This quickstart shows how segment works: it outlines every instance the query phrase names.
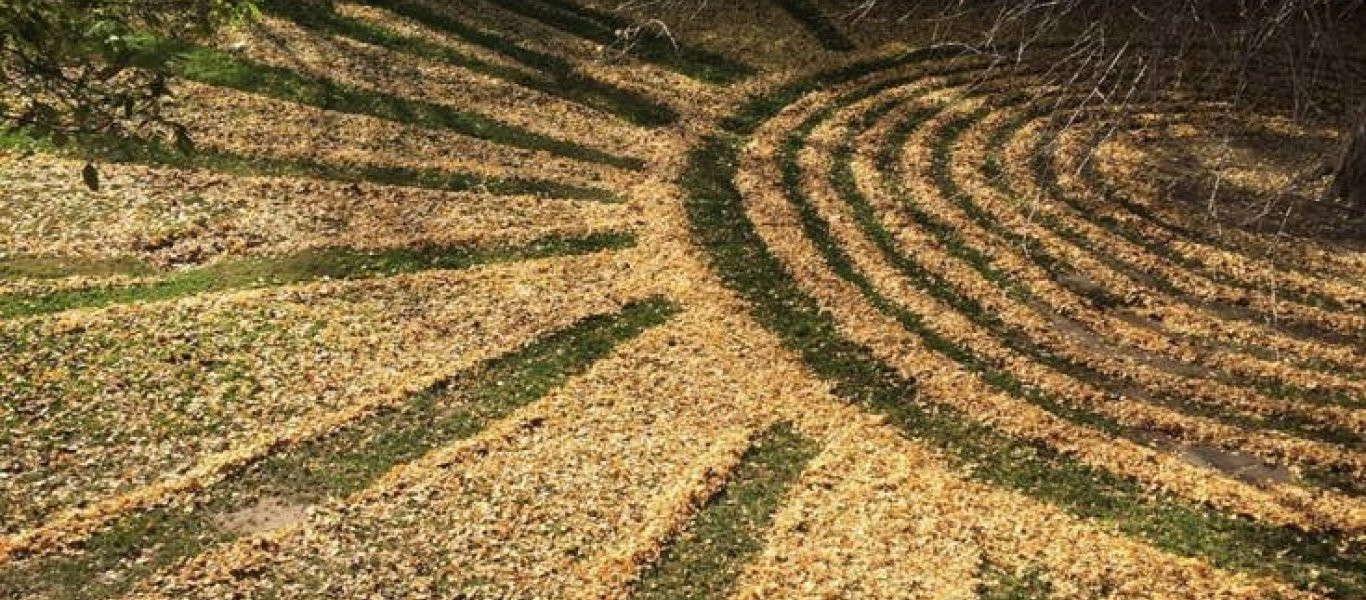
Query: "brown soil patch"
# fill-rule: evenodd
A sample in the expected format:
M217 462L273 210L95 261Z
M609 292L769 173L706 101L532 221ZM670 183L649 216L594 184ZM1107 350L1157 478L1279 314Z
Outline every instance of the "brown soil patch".
M214 524L223 530L242 536L257 534L287 526L303 520L307 515L306 511L307 505L297 503L285 498L273 496L265 496L246 507L233 512L219 515L214 518Z

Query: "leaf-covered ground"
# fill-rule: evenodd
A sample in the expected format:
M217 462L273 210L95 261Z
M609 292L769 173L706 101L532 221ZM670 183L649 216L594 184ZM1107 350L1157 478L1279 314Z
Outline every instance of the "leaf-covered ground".
M8 133L0 150L0 598L1363 598L1366 588L1366 252L1323 231L1323 219L1255 227L1259 199L1283 189L1337 134L1266 110L1233 110L1208 90L1175 90L1140 107L1118 131L1100 114L1029 100L1054 52L1044 45L1009 68L948 51L916 49L919 33L893 21L848 26L818 0L715 3L662 36L649 29L626 49L615 42L638 15L582 0L359 0L326 15L268 2L262 20L183 53L173 112L189 127L197 152L130 142L61 153ZM100 188L88 190L79 173L88 159L100 164ZM1267 90L1289 74L1273 65L1259 74ZM1223 205L1205 201L1212 181L1226 191Z

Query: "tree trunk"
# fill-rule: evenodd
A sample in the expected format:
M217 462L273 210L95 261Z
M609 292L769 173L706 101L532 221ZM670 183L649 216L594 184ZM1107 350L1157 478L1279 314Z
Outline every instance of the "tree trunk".
M1330 190L1331 199L1342 201L1349 207L1366 210L1366 119L1363 119L1351 133L1340 161L1337 166L1333 184Z

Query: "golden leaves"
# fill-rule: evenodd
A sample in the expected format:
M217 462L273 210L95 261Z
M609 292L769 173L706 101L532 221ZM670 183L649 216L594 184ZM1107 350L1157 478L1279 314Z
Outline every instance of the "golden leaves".
M32 352L0 355L5 373L27 374L28 385L14 389L7 399L34 412L22 428L12 431L6 454L19 457L25 479L0 481L10 512L5 516L6 534L21 534L24 545L43 550L47 539L75 538L126 506L155 502L244 461L323 432L421 389L447 374L516 347L541 334L647 295L646 283L621 274L611 253L459 271L438 271L378 280L316 284L74 314L47 320L0 324L0 336L11 337L33 328L45 332L43 345ZM52 460L58 449L43 441L63 430L83 440L72 461ZM56 366L67 370L59 380L42 375Z

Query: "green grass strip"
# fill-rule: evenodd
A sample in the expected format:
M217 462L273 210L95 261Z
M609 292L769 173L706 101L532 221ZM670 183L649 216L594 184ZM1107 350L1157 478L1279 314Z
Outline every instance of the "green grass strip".
M225 174L253 177L302 177L349 183L366 183L458 192L480 192L496 195L526 195L561 199L621 203L625 199L606 189L573 185L540 179L513 177L492 177L466 172L436 169L335 164L295 158L288 159L244 155L207 149L197 149L190 153L170 148L154 140L109 139L87 139L69 150L71 154L85 160L184 169L203 169ZM27 151L59 152L50 143L19 132L0 132L0 148Z
M1353 408L1366 406L1366 401L1341 390L1311 390L1275 378L1217 372L1217 380L1232 385L1253 386L1260 392L1272 398L1293 399L1316 404L1348 406ZM1019 203L1023 201L1004 179L1001 153L1007 140L1027 124L1028 117L1019 117L1009 121L992 133L987 145L987 157L981 169L996 190ZM1049 215L1034 214L1033 218L1056 230L1058 234L1104 261L1111 258L1107 253L1097 253L1089 240ZM1353 369L1319 361L1293 361L1299 367L1359 380L1359 375ZM1053 263L1044 262L1053 258L1045 250L1038 249L1027 256L1046 270L1053 272ZM1133 275L1132 267L1125 263L1112 266ZM1259 358L1282 361L1289 359L1261 353ZM1254 356L1259 354L1245 347L1235 349ZM1207 346L1208 341L1191 337L1190 341ZM999 223L993 220L981 225L994 227ZM1109 217L1094 217L1100 219Z
M1262 524L1163 493L1150 491L1140 482L1085 465L1041 443L1006 436L947 407L917 401L915 384L875 358L870 350L843 337L830 314L805 293L764 244L744 210L744 201L732 182L744 137L725 132L707 138L690 156L690 165L679 182L687 192L685 204L693 237L708 253L723 282L751 304L754 319L776 333L819 376L830 381L839 397L887 417L889 425L900 428L906 436L940 448L958 465L975 465L966 473L989 484L1009 488L1059 507L1076 516L1104 520L1123 532L1179 555L1202 558L1222 568L1280 577L1301 587L1323 589L1339 599L1366 595L1366 561L1361 544L1331 533L1310 533ZM733 121L744 132L777 112L754 106L742 108ZM845 69L844 74L885 68L867 64ZM839 71L811 81L839 84Z
M1156 403L1184 414L1207 418L1238 427L1287 433L1310 439L1351 446L1360 442L1361 436L1352 431L1315 422L1301 415L1282 413L1267 415L1235 414L1217 407L1173 395L1145 390ZM1059 356L1033 342L1027 334L972 306L959 306L960 311L980 325L993 331L1010 348L1062 373L1089 383L1115 395L1132 395L1126 386L1143 387L1126 378L1115 378L1074 360ZM1002 239L1010 239L1013 233L959 189L949 173L954 141L983 115L979 113L946 124L936 139L932 154L932 169L939 189L979 226ZM987 258L968 246L957 236L942 233L953 229L918 209L900 186L891 185L893 192L903 197L903 208L952 253L964 260L990 280L1004 287L1012 297L1036 305L1041 301L993 267ZM1349 494L1360 494L1364 489L1351 475L1328 468L1305 468L1303 473L1308 481ZM898 124L887 145L882 148L878 166L886 170L894 159L895 151L924 119L918 116ZM1246 378L1226 373L1215 373L1214 379L1230 385L1249 388L1274 398L1285 397L1282 388L1260 385ZM1067 268L1044 248L1032 247L1025 257L1056 277ZM1106 420L1090 423L1111 433L1139 441L1142 433ZM1048 215L1031 215L1034 220L1053 224L1064 237L1071 230ZM893 244L884 243L884 252L895 253L889 259L896 263L908 261ZM1087 295L1104 307L1108 291L1092 291ZM873 232L874 239L889 236L886 232ZM1084 250L1095 251L1090 245L1080 245ZM1091 252L1105 259L1106 253ZM881 229L875 222L870 226Z
M689 192L687 207L695 239L707 249L724 282L751 303L753 318L780 336L816 374L832 382L837 395L887 417L889 424L902 430L907 437L935 445L961 465L974 465L970 476L1054 504L1079 517L1107 520L1124 532L1177 554L1204 558L1219 567L1278 576L1303 587L1322 586L1344 599L1366 594L1366 563L1359 545L1334 534L1310 533L1266 525L1231 515L1166 494L1149 492L1140 482L1081 464L1044 444L1005 436L948 408L918 403L914 384L880 361L866 348L843 337L830 315L802 290L766 248L743 210L743 201L731 182L742 139L723 135L711 138L692 155L692 164L682 183Z
M1168 262L1188 270L1197 272L1215 282L1248 292L1265 293L1267 288L1234 276L1225 270L1213 267L1179 252L1170 245L1153 240L1116 218L1081 205L1080 201L1068 193L1059 198L1075 210L1083 210L1089 221ZM1143 220L1165 222L1158 219L1140 205L1128 199L1126 195L1117 193L1101 179L1094 160L1087 160L1081 171L1082 178L1095 188L1099 189L1104 202L1116 204ZM1359 312L1359 310L1345 305L1333 297L1318 292L1288 287L1278 287L1275 291L1279 298L1306 306L1328 310ZM1219 250L1242 255L1237 249L1224 244L1210 244L1202 240L1201 244L1212 245ZM1056 168L1051 166L1050 179L1056 179Z
M922 339L928 347L982 377L987 384L1068 420L1141 443L1143 432L1086 409L1077 408L1052 394L1022 382L997 361L981 357L935 331L924 316L908 310L880 292L857 267L829 233L829 224L821 217L801 188L802 174L796 158L811 132L838 108L867 97L900 80L891 80L839 99L804 122L780 147L779 159L785 195L798 211L805 236L810 239L834 272L860 290L870 304ZM858 189L850 164L853 137L870 126L898 104L894 101L873 109L847 131L836 149L830 175L836 192L850 205L855 221L893 267L927 293L950 306L977 325L995 334L1008 348L1068 376L1083 380L1116 394L1125 394L1128 390L1088 366L1057 355L1033 342L1028 335L987 312L979 303L959 292L952 284L902 253L890 233L882 227L868 201ZM1311 438L1346 443L1355 442L1355 434L1333 430L1287 415L1259 418L1233 414L1178 398L1162 397L1165 402L1177 410L1249 428L1293 431ZM1316 481L1346 481L1342 475L1328 469L1312 469ZM907 121L923 123L943 108L921 110Z
M982 208L957 186L950 173L953 156L953 144L974 124L989 114L990 110L983 110L947 123L941 131L932 150L932 169L936 184L948 199L952 201L975 223L991 234L1003 240L1017 239L1018 235L993 215ZM1072 269L1039 243L1029 245L1027 258L1052 275L1056 281L1089 300L1100 309L1130 305L1126 299L1107 290L1079 290L1063 283L1063 276ZM1031 213L1031 217L1044 223L1045 227L1069 242L1078 246L1112 269L1122 268L1122 264L1108 253L1096 251L1086 238L1051 215ZM1011 287L1023 293L1019 286Z
M448 191L474 191L497 195L525 195L574 200L620 203L625 200L610 190L561 183L547 180L517 177L493 177L468 172L423 168L389 167L328 163L302 159L244 155L207 149L197 149L188 153L168 147L156 140L99 138L82 140L69 150L59 150L46 140L38 139L21 131L0 132L0 148L28 152L70 153L84 160L185 169L204 169L226 174L254 177L303 177L350 183L367 183Z
M639 37L629 41L631 55L703 82L720 85L731 84L756 74L756 69L713 52L676 44L673 40L652 31L642 31ZM550 26L609 47L623 44L616 32L632 28L634 24L614 14L579 6L566 0L493 0L495 4Z
M814 442L802 436L787 423L779 423L765 431L746 452L722 489L714 495L694 518L688 530L666 548L656 563L644 574L632 596L637 599L722 598L734 584L748 560L762 548L766 531L786 493L818 450Z
M647 127L659 127L674 124L679 115L669 107L638 94L609 85L569 70L555 72L555 77L536 76L517 69L487 62L460 52L447 46L393 31L384 27L290 0L273 0L265 4L267 10L295 21L303 26L393 50L446 63L503 80L530 89L576 102L620 117L632 123ZM371 5L411 6L407 3L371 1ZM428 9L412 9L413 12L430 13Z
M1086 160L1081 170L1082 179L1099 191L1104 201L1114 203L1141 220L1173 236L1189 240L1237 255L1243 254L1240 249L1205 231L1175 224L1129 197L1100 172L1095 160ZM1103 227L1171 261L1191 269L1197 269L1215 281L1249 291L1261 291L1258 286L1232 277L1217 268L1187 257L1162 244L1153 242L1120 220L1108 216L1087 212ZM1358 313L1366 311L1366 307L1345 305L1330 296L1291 288L1279 288L1277 294L1304 305ZM1296 271L1304 266L1273 255L1258 257L1271 262L1281 270ZM1093 152L1100 140L1098 136L1091 144ZM1073 206L1075 198L1062 198ZM1056 179L1056 171L1049 177ZM1050 160L1049 170L1054 170Z
M766 121L779 111L809 93L895 67L913 63L946 59L962 53L952 48L932 48L911 51L873 60L855 63L839 69L790 83L775 90L767 90L757 96L751 98L733 114L723 119L721 123L722 129L735 135L747 136L752 134Z
M503 55L527 66L543 72L556 79L571 79L577 76L577 69L574 64L556 55L526 48L507 36L472 26L443 11L437 10L420 0L361 0L366 4L385 9Z
M829 21L826 16L814 0L776 0L778 5L804 26L821 44L825 49L836 52L848 52L856 49L854 43Z
M0 258L0 280L11 279L56 279L74 276L102 277L122 275L131 276L139 276L154 275L158 270L151 265L134 258L91 259L74 257L70 258L59 258L19 256L15 257Z
M579 238L551 237L520 246L483 248L470 246L402 248L370 251L347 248L310 249L284 256L239 259L174 273L159 281L129 286L94 288L30 294L0 295L0 319L46 314L80 308L91 308L119 304L163 301L207 292L279 286L329 279L333 280L374 278L427 270L468 268L476 265L575 255L626 248L635 244L634 236L626 233L601 233Z
M1048 580L1046 572L1035 569L1018 574L989 563L984 563L979 576L983 581L976 587L977 597L981 600L1044 600L1052 596L1052 587Z
M952 287L950 283L918 266L914 269L906 268L912 261L902 253L873 216L860 220L887 257L904 273L915 278L917 269L927 274L918 279L923 288L957 309L975 323L993 332L1010 348L1049 367L1115 394L1128 395L1127 385L1142 387L1129 379L1120 381L1081 362L1061 356L1039 345L1025 332L984 311L980 305L955 293L940 293L939 289ZM1359 443L1362 437L1347 429L1321 424L1301 415L1282 413L1270 415L1233 414L1223 409L1167 394L1151 392L1155 400L1184 414L1199 416L1246 428L1286 432L1309 439L1348 445ZM1003 239L1010 240L1010 231L958 187L950 172L956 140L990 111L979 111L946 124L936 137L932 151L932 170L938 189L975 223ZM960 239L950 238L942 240L950 252L962 258L992 282L1005 285L1018 298L1036 305L1041 301L1026 290L1007 281L1003 274L987 266L980 254L965 252ZM850 139L846 139L836 160L837 170L834 176L837 186L858 211L870 211L853 181L853 174L848 165ZM1040 247L1028 253L1042 267L1057 275L1057 261ZM1225 374L1219 381L1261 393L1267 391L1236 376ZM948 227L918 210L912 210L912 216L931 224L930 231L934 233ZM915 202L902 190L895 190L902 198L903 206L913 207ZM1034 215L1039 221L1050 221L1048 215ZM923 115L912 118L910 122L923 122ZM883 158L894 151L884 147Z
M781 144L779 158L785 194L798 210L806 236L813 241L836 273L859 289L874 306L926 341L927 346L953 360L997 388L1042 407L1058 415L1124 437L1140 440L1140 433L1088 411L1080 410L1013 377L1003 365L977 356L928 327L924 316L907 311L875 288L835 243L826 224L801 189L802 175L796 156L815 127L832 115L836 107L845 106L893 86L904 84L905 79L892 79L839 99L807 120ZM850 163L854 136L871 126L900 103L895 100L872 109L846 131L834 152L830 176L833 188L850 207L857 225L894 267L918 287L958 311L974 323L997 335L1010 349L1062 373L1121 395L1128 391L1109 376L1037 345L1026 333L1010 326L971 298L961 293L948 281L903 254L890 233L882 226L869 203L858 188ZM1264 418L1230 414L1215 408L1164 395L1161 400L1180 411L1251 428L1290 431L1314 439L1353 444L1359 437L1286 414ZM945 128L950 133L940 138L934 154L935 171L946 194L979 221L986 214L958 191L947 174L948 149L966 126L956 121ZM914 219L924 224L953 252L979 268L985 267L985 258L967 248L959 237L942 235L951 229L921 211L899 186L890 186ZM892 143L901 144L917 126L941 111L941 107L921 110L898 125ZM896 145L880 148L879 166L887 170L895 154ZM1005 279L1004 275L991 269L983 273L994 281ZM1337 474L1324 471L1319 480L1332 480Z
M1326 325L1300 320L1288 321L1259 309L1237 306L1197 297L1184 291L1167 278L1151 270L1102 252L1091 252L1098 257L1104 257L1112 267L1147 285L1189 304L1215 313L1222 318L1241 321L1274 329L1284 335L1307 341L1326 341L1343 345L1358 345L1366 343L1366 332L1343 332ZM1056 141L1057 131L1041 137L1033 152L1031 166L1041 186L1051 198L1061 201L1081 214L1092 216L1104 228L1162 256L1166 253L1153 249L1162 245L1150 243L1135 231L1132 238L1119 233L1125 229L1107 217L1098 215L1061 187L1051 152L1045 152ZM1043 222L1046 226L1079 245L1090 244L1089 238L1053 220ZM1132 211L1147 212L1141 206L1120 198L1124 195L1106 192L1106 200L1113 200ZM1163 229L1174 235L1181 235L1189 229L1172 227ZM1213 245L1206 233L1190 239Z
M205 47L185 45L165 48L164 52L173 52L179 56L178 74L188 79L211 85L230 88L327 110L363 115L435 129L445 129L467 136L517 148L542 151L582 161L633 170L642 170L646 162L637 158L617 156L603 151L536 133L478 114L435 103L410 99L378 91L365 89L279 67L260 64L232 54Z
M1359 369L1318 356L1290 356L1280 353L1276 350L1233 340L1219 342L1218 347L1229 348L1263 360L1284 362L1302 368L1337 375L1350 381L1359 382L1366 382L1366 376ZM1213 345L1209 340L1192 333L1171 332L1170 335L1179 336L1194 344L1209 348ZM1325 398L1329 403L1366 408L1366 398L1360 402L1350 399L1345 401L1335 398Z
M396 406L352 424L324 438L309 441L272 456L206 491L192 512L176 507L150 509L123 518L85 543L81 553L46 558L0 570L0 597L76 600L121 596L142 580L176 563L235 537L214 524L214 517L241 509L246 498L276 496L301 504L316 504L344 497L366 488L393 467L416 460L428 452L474 435L515 410L539 399L643 331L666 322L679 308L657 297L629 305L617 313L590 317L568 328L546 336L517 351L452 376Z

